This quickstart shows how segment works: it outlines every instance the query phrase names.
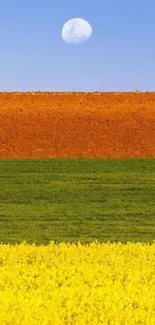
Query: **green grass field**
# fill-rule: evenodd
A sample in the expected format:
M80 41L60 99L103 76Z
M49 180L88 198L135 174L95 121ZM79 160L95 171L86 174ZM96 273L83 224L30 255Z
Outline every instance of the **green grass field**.
M82 243L88 243L96 239L103 242L112 241L125 243L128 241L153 242L155 239L155 159L26 159L18 160L14 159L4 160L0 160L0 242L5 243L19 243L25 240L29 243L46 244L53 240L57 242L65 241L66 242L80 241Z

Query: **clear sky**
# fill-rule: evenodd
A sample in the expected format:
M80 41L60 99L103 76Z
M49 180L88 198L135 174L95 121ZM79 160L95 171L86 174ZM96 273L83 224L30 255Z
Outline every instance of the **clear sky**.
M155 91L155 0L148 0L49 0L2 0L0 3L0 91L130 91L134 90L147 91ZM92 25L93 31L92 37L85 43L78 45L68 45L62 40L61 33L62 28L65 22L74 17L78 17L86 19Z

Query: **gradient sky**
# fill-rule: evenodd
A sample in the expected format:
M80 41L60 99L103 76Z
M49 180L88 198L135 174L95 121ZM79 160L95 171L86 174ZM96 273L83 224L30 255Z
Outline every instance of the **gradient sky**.
M2 0L0 3L0 91L130 91L134 90L145 91L155 91L155 0L132 0L128 1L122 0L55 0ZM74 17L79 17L87 20L92 25L93 31L92 37L85 43L78 45L69 45L64 42L61 37L61 31L65 22Z

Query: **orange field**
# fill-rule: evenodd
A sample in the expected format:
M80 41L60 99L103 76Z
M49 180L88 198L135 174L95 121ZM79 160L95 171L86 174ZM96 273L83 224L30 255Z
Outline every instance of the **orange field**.
M74 92L68 93L45 93L41 92L17 93L0 93L0 158L70 158L74 157L95 158L129 158L127 157L146 158L155 157L155 93L142 93L138 92L128 93L78 93Z

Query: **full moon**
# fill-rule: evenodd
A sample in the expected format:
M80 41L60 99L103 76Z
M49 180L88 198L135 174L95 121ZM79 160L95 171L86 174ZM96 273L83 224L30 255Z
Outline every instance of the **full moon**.
M81 18L74 18L69 20L64 24L64 25L62 29L62 37L65 42L69 44L79 44L84 42L89 39L92 33L92 28L90 24L85 20Z

